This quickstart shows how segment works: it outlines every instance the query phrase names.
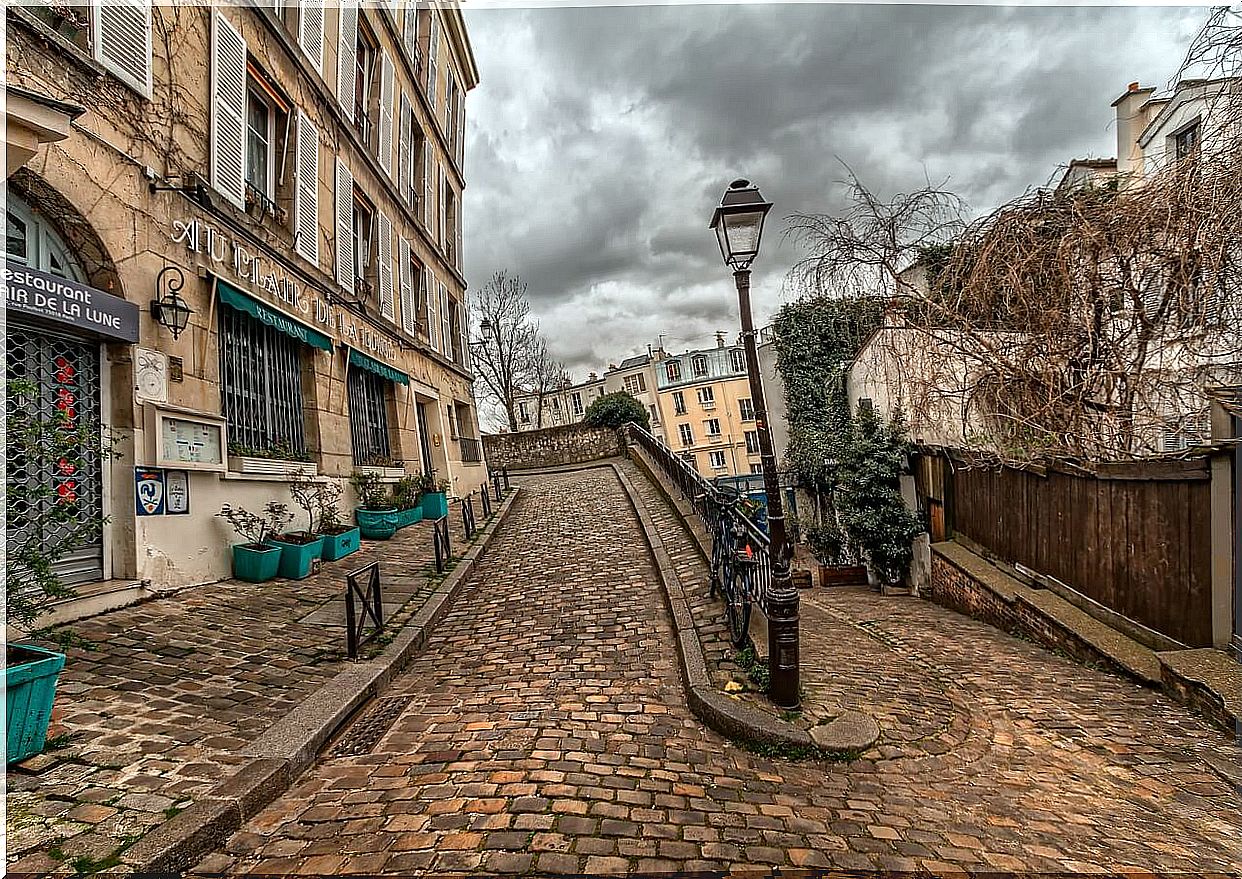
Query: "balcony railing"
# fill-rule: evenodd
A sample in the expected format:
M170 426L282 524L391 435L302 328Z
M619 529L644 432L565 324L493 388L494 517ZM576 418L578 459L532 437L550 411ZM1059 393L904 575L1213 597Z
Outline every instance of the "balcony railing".
M473 464L482 462L482 444L477 438L469 437L461 437L458 439L460 450L460 459L462 463Z

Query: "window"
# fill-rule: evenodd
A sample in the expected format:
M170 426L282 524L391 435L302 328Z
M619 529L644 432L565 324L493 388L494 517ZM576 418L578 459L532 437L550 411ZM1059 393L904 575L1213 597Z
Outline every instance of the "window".
M274 130L272 109L266 98L252 87L248 94L247 123L247 162L245 176L248 190L253 190L270 200L273 194L272 177L272 135Z
M446 404L446 411L447 421L450 439L457 440L460 435L457 417L456 408L454 404Z
M1200 136L1200 123L1197 119L1194 123L1172 136L1175 158L1179 161L1186 159L1197 152Z
M634 375L626 376L623 383L625 391L634 396L646 390L644 375L640 373Z
M71 280L85 282L86 278L82 270L59 235L47 222L41 214L35 211L10 189L7 200L6 223L6 257L15 262Z
M375 71L377 63L378 53L376 42L363 25L359 21L355 58L354 111L354 119L363 143L370 147L375 147L374 126L371 116L371 106L375 101L372 93L375 85Z
M456 194L450 185L446 175L443 179L443 198L441 202L441 209L443 213L443 224L442 237L444 249L449 263L454 266L459 266L459 253L456 245L457 239L457 199Z
M719 437L721 433L719 419L712 418L704 421L705 432L708 437Z
M697 470L697 456L692 452L683 452L681 455L682 459L692 468Z
M741 398L739 401L740 414L743 421L751 421L755 420L755 414L751 398Z
M746 373L747 369L744 352L741 348L734 348L730 350L730 362L731 370L736 373Z
M750 471L751 475L763 475L763 468L762 464L750 464Z
M580 392L576 392L571 395L571 402L573 414L576 416L581 416L584 411Z
M745 437L746 447L748 455L756 455L760 454L759 436L757 431L745 431Z
M683 423L678 426L680 442L684 446L688 446L693 445L693 436L691 426Z
M673 393L673 399L675 415L685 415L687 411L683 392L679 391Z
M561 409L560 403L560 399L557 397L552 397L551 400L552 409L557 413L559 413Z
M352 235L354 258L354 291L361 296L368 295L374 287L370 278L371 254L374 214L372 207L359 191L355 190L354 198Z
M704 409L713 409L715 405L714 394L714 389L710 386L698 389L697 394L699 405Z
M679 360L670 360L665 367L667 378L669 382L678 382L681 378L681 364Z
M691 363L692 375L696 378L708 377L709 372L708 359L702 355L697 355L692 358Z
M653 425L659 424L659 420L657 408L654 404L648 404L648 407L650 415L650 420Z
M708 453L710 467L714 470L722 470L726 468L726 461L724 452L720 451L713 451Z
M860 398L858 402L858 409L872 415L875 411L874 403L872 398Z
M391 460L387 406L389 381L370 371L349 366L348 385L353 458L355 464L367 465L381 464Z
M306 452L304 432L301 343L290 336L253 318L244 312L223 305L220 310L220 384L224 413L228 426L230 445L252 453L280 452L300 455Z
M519 418L520 422L526 424L530 423L530 415L525 401L518 401Z

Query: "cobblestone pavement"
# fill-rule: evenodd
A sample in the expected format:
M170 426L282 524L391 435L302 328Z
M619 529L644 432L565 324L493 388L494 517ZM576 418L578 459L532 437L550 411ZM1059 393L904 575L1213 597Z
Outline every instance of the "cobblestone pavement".
M635 517L611 469L598 469L531 480L446 621L386 696L409 701L369 754L326 758L198 867L197 872L342 873L479 870L591 873L751 866L1062 871L1131 867L1153 870L1225 870L1242 863L1242 800L1202 760L1210 751L1230 752L1233 746L1183 709L1116 678L1086 669L932 604L857 591L804 593L804 662L831 670L841 700L865 699L886 730L877 752L850 764L788 762L749 752L705 729L686 709L662 597ZM902 712L926 699L930 706L912 717Z
M344 572L379 559L389 588L385 603L399 596L408 602L402 615L410 615L434 590L431 525L415 525L386 542L364 541L361 551L301 581L276 580L262 585L226 580L70 624L69 628L92 645L93 649L70 648L57 692L61 746L36 759L47 766L35 774L7 771L7 859L10 872L38 873L76 862L80 866L104 864L118 850L193 801L245 761L236 752L340 670L344 657L344 629L302 620L342 594ZM453 521L454 537L461 541L460 521Z

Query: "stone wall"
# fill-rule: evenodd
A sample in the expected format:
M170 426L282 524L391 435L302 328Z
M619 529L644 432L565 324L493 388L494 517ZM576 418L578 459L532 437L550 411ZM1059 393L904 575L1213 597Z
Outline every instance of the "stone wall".
M518 470L548 468L582 463L624 455L624 441L619 430L575 424L538 430L483 436L483 442L486 459L491 467Z

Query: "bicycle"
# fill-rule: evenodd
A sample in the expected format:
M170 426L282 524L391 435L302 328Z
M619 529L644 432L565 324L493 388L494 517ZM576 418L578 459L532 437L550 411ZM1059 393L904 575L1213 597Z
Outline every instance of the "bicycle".
M735 492L727 501L721 489L720 508L712 538L712 553L710 577L710 593L713 598L719 590L724 600L731 642L735 648L741 649L748 640L749 624L751 612L751 579L754 566L758 560L738 510L742 496Z

